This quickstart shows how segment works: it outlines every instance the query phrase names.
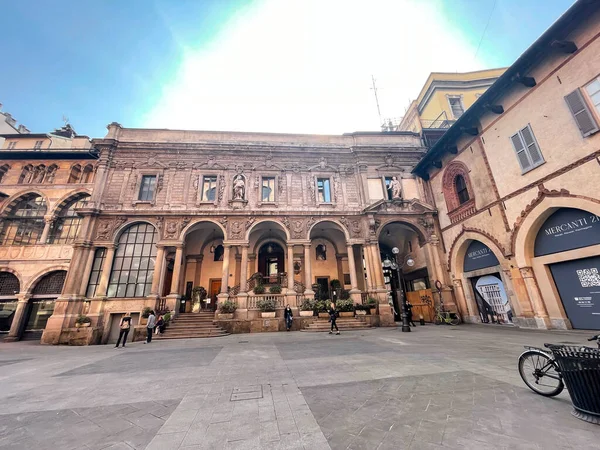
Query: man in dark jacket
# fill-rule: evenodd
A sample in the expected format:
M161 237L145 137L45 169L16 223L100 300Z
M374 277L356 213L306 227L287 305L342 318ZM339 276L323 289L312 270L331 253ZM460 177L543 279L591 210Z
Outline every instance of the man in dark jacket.
M334 333L333 332L334 327L335 327L336 333L338 336L340 334L339 330L337 326L336 321L338 314L338 312L335 307L335 304L332 302L330 306L329 313L330 318L329 320L331 323L331 329L329 333L330 334Z
M286 331L290 331L292 325L293 319L293 313L291 308L289 304L285 307L284 314L284 318L286 326Z

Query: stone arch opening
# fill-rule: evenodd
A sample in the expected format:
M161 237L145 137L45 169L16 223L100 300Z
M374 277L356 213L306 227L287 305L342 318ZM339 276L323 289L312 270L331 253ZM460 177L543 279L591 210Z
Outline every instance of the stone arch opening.
M29 340L39 340L44 330L49 319L53 314L56 299L61 295L67 274L67 270L56 270L47 273L38 278L32 285L31 292L31 296L24 316L22 339Z
M28 245L37 243L42 236L45 225L44 217L47 211L47 204L45 198L37 193L31 192L20 196L7 205L5 215L0 226L0 245Z
M17 309L17 295L20 291L21 284L18 277L11 272L0 269L0 335L9 332Z

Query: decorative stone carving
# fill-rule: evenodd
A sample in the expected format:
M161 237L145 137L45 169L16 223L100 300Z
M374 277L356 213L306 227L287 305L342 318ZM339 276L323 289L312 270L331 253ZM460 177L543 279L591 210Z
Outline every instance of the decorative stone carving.
M315 177L310 175L307 175L307 183L310 196L310 198L312 202L316 202L315 191Z
M285 188L285 177L281 176L277 181L278 194L280 198L281 196L282 198Z
M156 192L158 193L159 192L163 189L164 180L164 176L161 174L159 174L157 178Z
M130 190L134 191L137 185L138 176L137 172L135 175L131 176L130 183Z
M402 198L401 185L400 181L398 180L396 176L393 176L388 187L388 190L391 191L392 197L392 199L400 199Z
M362 225L360 220L356 219L352 220L350 220L349 225L349 229L351 236L352 237L357 238L362 236Z
M333 193L334 203L337 204L338 200L338 194L340 191L340 180L338 175L336 173L333 178Z
M230 236L228 236L232 239L243 239L243 235L245 230L244 222L241 220L236 220L231 222L230 227Z
M219 175L219 181L218 202L221 203L223 199L223 196L225 188L225 179L224 175Z
M239 174L234 177L233 182L233 200L246 200L246 181L244 175Z
M256 219L254 216L249 216L246 220L245 225L247 231L251 226L252 226Z
M221 223L226 229L228 223L228 219L227 216L223 216L222 218L218 220L220 224Z
M177 220L167 220L166 225L164 229L163 237L166 239L175 239L177 238L178 230L178 224Z
M291 228L290 225L290 223L288 217L285 217L281 219L281 221L288 230Z
M305 228L304 221L300 219L293 219L291 229L292 237L297 239L304 238L305 236Z
M164 223L164 219L162 216L158 216L156 219L156 228L158 229L159 233L161 233L163 228Z
M434 225L433 221L428 218L424 217L420 217L418 220L419 225L421 225L427 232L431 232L433 230L434 226Z
M96 239L103 240L109 240L112 229L112 220L110 219L103 219L99 221L96 234Z

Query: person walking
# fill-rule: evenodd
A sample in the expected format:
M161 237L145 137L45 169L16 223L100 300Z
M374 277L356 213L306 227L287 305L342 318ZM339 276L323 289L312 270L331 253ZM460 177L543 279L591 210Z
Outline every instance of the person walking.
M414 327L416 326L413 321L413 314L412 310L413 306L408 300L406 301L407 317L409 325Z
M118 340L114 348L118 348L122 339L122 347L125 347L126 342L127 338L131 325L131 317L129 312L126 312L122 318L120 324L120 331Z
M151 311L149 317L148 315L147 324L147 339L144 343L151 343L152 339L152 336L156 322L155 312Z
M285 307L284 314L284 318L286 326L286 331L290 331L292 325L293 319L293 313L291 308L289 304Z
M155 334L158 335L162 334L163 329L164 325L164 320L163 315L159 315L156 323L155 330Z
M330 305L329 316L330 316L331 328L329 334L332 334L335 327L336 333L336 335L340 335L340 334L336 321L338 315L338 311L336 310L335 303L332 302Z

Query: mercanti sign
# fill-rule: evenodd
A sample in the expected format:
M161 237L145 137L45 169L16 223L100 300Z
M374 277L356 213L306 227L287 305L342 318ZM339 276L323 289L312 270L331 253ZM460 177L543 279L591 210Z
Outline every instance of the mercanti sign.
M499 265L499 261L489 247L479 241L472 241L468 248L465 256L463 270L467 272L495 266Z
M549 217L538 232L534 247L534 256L541 256L598 244L600 244L600 217L594 214L582 210L570 208L563 208L558 210Z

